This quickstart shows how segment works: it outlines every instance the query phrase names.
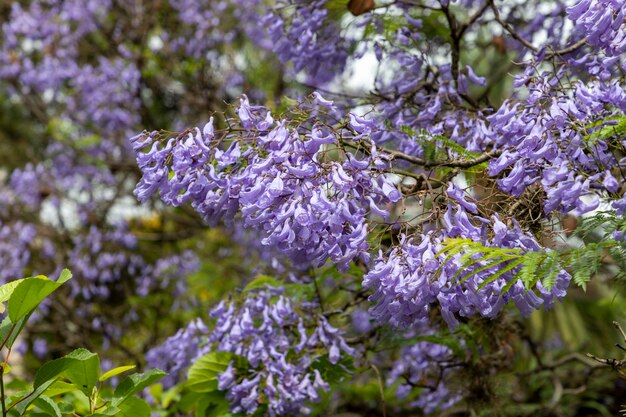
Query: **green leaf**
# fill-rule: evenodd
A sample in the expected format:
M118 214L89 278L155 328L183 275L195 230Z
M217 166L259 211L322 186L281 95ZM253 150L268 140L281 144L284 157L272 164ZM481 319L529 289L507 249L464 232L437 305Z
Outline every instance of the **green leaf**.
M52 385L54 381L50 380L43 383L28 395L15 400L16 401L11 404L15 404L17 401L21 401L15 405L15 409L22 415L25 411L31 404L34 401L46 391L50 385Z
M37 407L47 414L51 416L58 417L62 417L61 411L55 402L51 398L42 395L33 402L33 405Z
M52 281L42 276L27 278L20 282L15 288L8 301L8 314L12 322L16 322L33 312L38 305L42 301L71 277L68 270L64 270L58 282Z
M151 407L144 400L137 397L133 396L129 397L118 406L119 411L115 416L128 417L150 417L151 413Z
M153 369L145 373L139 373L128 376L119 384L114 393L114 397L111 403L113 406L117 406L131 396L141 391L145 388L151 385L166 375L166 373L158 369Z
M471 239L451 238L447 238L442 243L443 247L434 257L438 257L444 254L448 254L448 256L453 256L459 253L465 249L469 245L475 244Z
M492 268L505 262L509 261L514 258L511 256L507 256L503 257L500 253L494 252L495 253L488 254L478 259L472 261L468 263L462 263L462 265L454 276L453 281L461 274L466 273L459 281L461 284L473 276L481 272ZM485 262L490 260L494 258L498 258L493 261L486 264L474 270L468 271L469 267L478 262Z
M163 408L168 408L171 404L180 400L180 393L183 389L182 383L181 385L177 385L164 392L161 400L161 404ZM158 386L162 386L159 383Z
M95 413L91 414L89 414L84 417L96 417L113 416L117 416L120 412L120 408L105 403L98 408L99 411Z
M326 356L319 357L311 364L311 368L316 369L319 371L325 381L331 384L339 382L343 380L350 375L350 370L354 368L354 366L352 358L347 356L342 356L337 364L332 364Z
M98 380L100 373L100 361L98 355L90 352L85 349L77 349L65 357L76 360L64 371L64 376L68 378L76 387L88 396L90 396Z
M184 413L188 413L195 408L200 399L208 394L203 393L193 392L185 392L180 399L177 405L179 410Z
M593 146L600 140L606 141L608 139L612 137L619 137L625 133L626 133L626 116L621 115L619 116L612 116L588 125L584 128L587 130L602 126L600 129L594 131L590 134L584 136L584 140L589 146Z
M230 411L230 404L226 403L217 404L207 408L205 411L204 417L231 417L242 416L242 414L232 414Z
M74 406L68 402L62 401L57 404L62 414L70 414L74 412Z
M57 380L43 393L50 397L53 397L64 394L69 392L76 391L76 387L72 384L65 382L66 381Z
M8 283L1 286L0 287L0 302L6 302L10 297L17 285L21 283L24 279L17 279L19 280L12 281Z
M188 372L187 388L192 391L197 392L210 392L217 389L217 378L218 374L226 370L232 357L231 353L223 352L211 352L199 358L190 368Z
M195 410L194 417L225 417L242 416L242 414L236 414L234 415L230 413L230 403L226 400L224 392L216 391L202 394L195 403Z
M127 366L122 366L114 368L108 371L101 376L100 375L99 381L103 382L111 378L120 374L136 368L136 366L134 365L125 365Z
M523 263L523 257L518 259L511 262L506 266L504 268L500 269L492 275L491 275L482 283L478 286L478 290L480 290L490 283L494 281L502 275L507 272L513 269Z
M72 278L72 273L67 269L63 269L59 277L56 282L60 284L62 284L68 281L68 280Z
M76 381L80 384L87 381L88 377L92 376L95 360L99 363L97 358L97 354L89 352L88 350L80 348L75 350L64 357L50 361L43 365L36 373L33 386L36 389L45 383L49 381L53 382L65 372L69 370L68 378L76 385ZM98 370L94 379L97 379Z
M253 289L269 286L277 287L282 285L280 281L270 276L262 275L257 275L243 290L244 293Z
M0 337L4 345L7 349L11 349L12 346L27 322L28 316L21 319L14 325L14 324L8 316L6 316L0 325Z

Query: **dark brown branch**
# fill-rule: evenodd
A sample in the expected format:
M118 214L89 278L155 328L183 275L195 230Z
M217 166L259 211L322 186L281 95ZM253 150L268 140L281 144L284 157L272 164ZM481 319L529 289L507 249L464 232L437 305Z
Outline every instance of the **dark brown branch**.
M552 51L551 51L546 54L546 58L550 58L574 52L575 51L583 46L587 43L587 40L588 39L584 38L571 45L560 50Z
M475 23L484 13L490 6L489 2L485 2L481 8L473 15L469 18L469 20L461 25L458 32L459 37L463 35L465 31Z
M468 160L458 159L442 161L427 160L398 151L385 149L386 148L379 148L379 150L389 155L393 159L398 159L407 161L423 167L444 167L467 168L473 167L496 157L500 155L502 151L500 150L496 150L489 152L483 154L477 158Z
M493 0L487 0L492 10L493 10L496 21L516 40L526 47L530 49L534 52L538 52L538 49L529 42L520 36L510 24L502 20L499 11L496 6Z

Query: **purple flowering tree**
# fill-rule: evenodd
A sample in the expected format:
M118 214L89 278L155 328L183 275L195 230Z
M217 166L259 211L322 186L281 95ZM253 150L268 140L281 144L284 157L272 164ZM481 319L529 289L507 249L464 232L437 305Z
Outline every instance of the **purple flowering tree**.
M107 349L110 358L130 356L132 361L143 363L143 354L160 338L171 333L182 324L180 317L199 305L197 300L190 297L187 278L201 267L196 244L207 244L198 227L201 219L189 212L165 214L156 207L141 208L131 194L139 173L127 137L147 126L175 129L195 120L207 108L218 108L221 101L236 98L246 82L253 98L264 97L264 93L244 71L248 64L235 61L232 53L247 44L263 45L267 37L253 27L246 29L235 23L258 17L257 3L215 2L178 1L141 3L122 1L59 1L39 0L6 2L0 6L0 99L3 109L0 174L0 283L39 273L57 275L61 267L71 268L75 277L58 304L45 306L32 328L40 336L21 345L44 359L78 346ZM76 314L76 330L69 336L60 337L68 314ZM238 59L250 63L263 57L263 48ZM268 69L275 65L271 58L264 58ZM184 231L176 227L185 223Z
M287 415L355 413L359 415L586 415L587 406L605 414L617 413L624 387L604 365L623 371L624 361L581 356L582 349L613 358L606 323L624 319L626 175L626 5L625 1L340 0L101 2L45 1L17 2L6 10L0 63L7 96L31 112L50 137L34 159L11 167L0 198L0 255L6 258L5 281L20 275L24 269L67 263L78 278L69 298L85 300L95 313L90 326L103 332L106 343L122 338L124 329L96 314L123 289L129 298L168 293L164 307L195 317L167 339L154 334L145 347L147 364L168 371L161 389L150 392L155 406L170 415ZM163 317L122 301L123 325L158 323ZM233 291L196 316L204 295L230 280ZM236 263L201 282L185 276L235 256ZM215 258L207 250L206 234L221 229L230 238ZM139 213L131 219L114 211L133 189L137 202L125 203Z
M307 403L318 399L308 390L327 391L323 372L311 364L324 354L301 349L328 319L349 349L325 345L332 364L340 354L355 365L343 368L347 380L371 367L376 371L368 380L379 378L384 411L385 392L396 400L396 407L433 413L448 409L454 414L479 410L484 400L497 397L492 377L469 376L472 372L503 373L516 356L512 346L523 346L522 335L503 337L518 322L563 300L572 286L585 288L610 253L614 279L624 279L624 162L626 155L623 74L626 28L623 2L580 1L569 5L561 2L514 4L489 1L301 2L279 2L263 21L273 42L272 49L286 66L286 75L315 90L284 109L253 105L246 95L227 113L215 113L206 124L177 133L148 130L130 139L143 175L134 192L142 202L156 195L168 206L191 206L209 226L243 227L282 262L267 288L282 294L265 308L281 310L282 316L254 321L250 303L262 303L244 291L239 309L221 305L212 311L213 330L182 331L152 353L152 357L166 357L167 345L194 346L172 370L201 362L217 351L228 355L215 377L233 413L279 415L308 413ZM316 303L320 320L303 328L283 299L289 285L314 289L301 303ZM285 325L292 327L297 340L287 343L292 361L275 368L272 361L284 361L279 335L260 366L268 342L253 336L256 332L280 335ZM342 81L372 74L373 84L356 89L341 89ZM276 381L301 380L301 384L276 396ZM374 340L395 341L395 353L377 352ZM473 328L493 326L491 337L475 335ZM525 348L536 351L543 342L527 337ZM572 404L553 388L553 404ZM547 367L540 359L527 373L540 373ZM303 360L314 374L297 374ZM529 398L533 389L526 386L519 398ZM188 374L190 381L198 378L194 364ZM592 232L600 235L599 242L586 239ZM580 384L566 390L582 392ZM387 372L383 382L378 366ZM550 407L539 399L537 407Z

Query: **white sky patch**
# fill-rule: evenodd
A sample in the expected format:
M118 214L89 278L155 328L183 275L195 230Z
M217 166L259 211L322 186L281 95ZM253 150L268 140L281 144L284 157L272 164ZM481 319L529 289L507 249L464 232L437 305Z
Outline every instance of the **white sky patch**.
M349 61L348 70L348 75L347 80L343 83L343 87L349 91L369 91L373 90L375 81L377 68L379 63L373 51L368 51L360 59L353 61Z

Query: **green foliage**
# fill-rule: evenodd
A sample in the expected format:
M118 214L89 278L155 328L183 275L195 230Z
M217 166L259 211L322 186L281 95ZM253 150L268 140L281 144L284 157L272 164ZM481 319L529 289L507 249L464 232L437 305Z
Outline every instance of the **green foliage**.
M133 365L125 365L127 366L122 366L114 368L108 371L99 377L99 381L102 382L107 380L122 373L126 372L135 368L137 366Z
M585 132L592 132L584 135L584 139L587 144L591 146L595 145L599 141L606 141L614 137L619 138L626 134L626 115L619 115L610 117L597 121L585 126Z
M243 290L244 293L249 291L255 289L261 288L266 286L279 287L283 284L277 279L273 277L265 275L257 275Z
M210 392L216 390L218 385L217 378L218 374L226 370L232 357L231 353L223 352L211 352L199 358L189 369L186 387L190 390L196 392Z
M436 255L444 257L442 266L454 259L461 264L453 279L461 283L481 272L488 271L492 273L478 286L479 290L508 271L515 271L513 277L503 289L504 294L519 279L527 290L533 290L539 281L548 291L554 286L557 275L564 268L571 273L574 283L584 290L593 276L601 270L604 260L609 258L616 267L615 278L626 278L626 243L611 239L611 232L626 230L626 219L611 212L601 212L583 221L577 232L584 239L599 231L600 237L597 242L591 242L579 247L542 251L530 251L523 253L518 249L513 249L489 247L469 239L446 239L443 243L443 249Z
M68 270L64 270L56 283L43 276L38 276L22 280L19 284L14 287L12 286L5 292L9 292L8 307L8 314L10 319L15 322L32 313L35 309L44 299L58 288L65 282L71 279L71 274Z
M514 249L491 247L484 246L482 243L473 241L469 239L450 238L443 241L443 248L436 256L441 256L445 255L442 266L457 256L461 267L452 279L462 283L479 273L492 269L494 270L492 274L479 285L478 290L482 289L486 285L492 282L505 273L521 265L524 257L520 249ZM478 268L473 267L480 264Z
M611 211L604 211L584 219L576 230L576 234L585 241L591 241L585 247L572 249L567 259L567 263L572 267L575 282L580 286L584 286L594 274L600 270L604 261L610 261L616 268L614 279L626 279L626 242L613 240L613 232L626 232L626 217L617 215Z
M163 390L161 385L151 386L150 393L158 406L158 414L163 416L182 415L198 417L222 417L241 416L241 414L234 415L230 411L230 404L225 396L226 392L217 390L217 384L216 377L218 372L222 372L228 365L231 358L237 363L243 359L224 353L209 353L197 361L189 371L188 383L177 385L166 391Z
M27 321L40 303L72 277L68 270L64 270L56 282L41 275L12 282L0 287L0 302L8 302L8 313L0 326L1 346L7 350L0 368L0 399L3 417L31 416L44 416L61 417L65 415L141 417L150 417L151 409L147 402L134 396L166 374L159 370L152 370L142 374L134 374L127 377L114 390L101 386L102 382L134 368L134 365L118 367L102 375L99 356L85 349L79 348L60 358L49 361L37 370L32 384L12 393L6 392L4 379L11 369L7 363L11 347Z

